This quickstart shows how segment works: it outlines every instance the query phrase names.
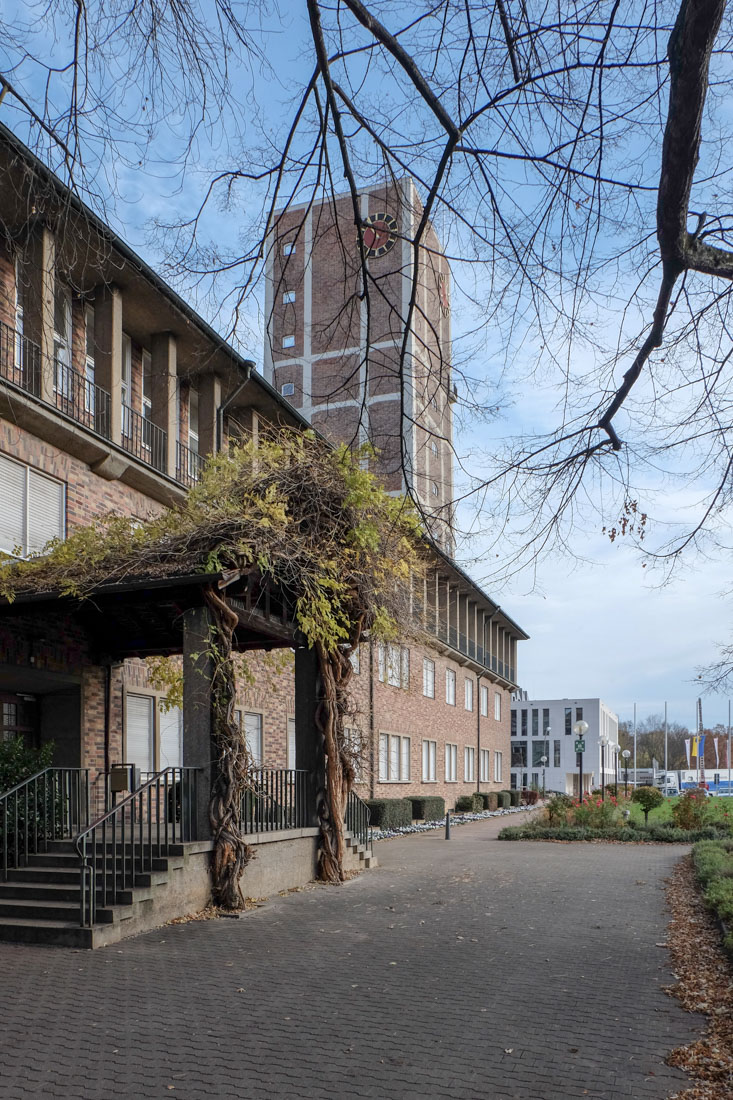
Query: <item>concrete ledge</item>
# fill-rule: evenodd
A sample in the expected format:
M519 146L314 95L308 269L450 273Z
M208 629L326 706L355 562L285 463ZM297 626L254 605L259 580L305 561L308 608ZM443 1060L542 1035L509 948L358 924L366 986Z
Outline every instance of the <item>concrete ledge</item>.
M309 828L297 829L255 833L245 833L245 840L252 846L303 838L304 837L318 837L320 830L316 827Z

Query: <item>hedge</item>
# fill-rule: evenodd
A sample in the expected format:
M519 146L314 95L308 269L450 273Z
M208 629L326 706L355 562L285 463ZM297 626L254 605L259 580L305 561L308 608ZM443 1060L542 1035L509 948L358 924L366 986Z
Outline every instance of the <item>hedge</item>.
M499 800L497 792L488 792L485 797L486 797L487 809L491 811L496 811L499 807Z
M409 797L412 808L412 815L413 819L426 821L439 820L445 817L445 799L439 796Z
M517 807L521 805L521 790L511 790L510 793L510 801L512 807Z
M508 791L497 792L498 806L497 808L509 808L511 804L511 793Z
M718 839L716 840L704 840L695 845L693 852L693 862L697 879L703 888L703 899L707 907L713 911L720 922L727 926L724 944L728 951L733 955L733 839Z
M599 840L623 842L670 843L688 843L709 839L714 832L710 827L694 830L686 830L656 826L624 826L612 829L601 829L579 826L548 826L530 824L522 826L508 827L500 832L498 840L545 840L578 841Z
M489 794L486 792L479 792L477 796L481 799L482 809L484 811L490 810L489 799Z
M383 829L383 830L412 825L412 801L404 797L404 799L375 799L367 800L367 804L370 810L370 822L372 826Z
M480 813L484 810L483 796L477 793L470 795L463 795L458 797L455 802L455 806L456 812L471 812Z

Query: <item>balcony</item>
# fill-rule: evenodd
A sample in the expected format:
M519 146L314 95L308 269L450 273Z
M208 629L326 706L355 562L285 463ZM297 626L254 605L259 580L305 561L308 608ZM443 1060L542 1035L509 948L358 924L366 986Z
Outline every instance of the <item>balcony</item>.
M188 489L199 482L204 464L204 458L178 441L176 449L176 480Z
M41 394L41 359L39 347L4 323L0 322L0 376L20 388L37 396Z
M165 473L167 445L167 433L151 421L123 403L122 408L122 436L121 440L123 448L161 473Z
M110 439L110 394L71 367L58 360L54 360L54 391L55 407L75 421L106 439Z
M504 662L495 655L491 656L482 646L476 644L475 640L460 632L454 627L448 627L445 621L435 622L434 616L429 617L427 627L438 639L457 651L500 677L513 683L515 682L515 668Z

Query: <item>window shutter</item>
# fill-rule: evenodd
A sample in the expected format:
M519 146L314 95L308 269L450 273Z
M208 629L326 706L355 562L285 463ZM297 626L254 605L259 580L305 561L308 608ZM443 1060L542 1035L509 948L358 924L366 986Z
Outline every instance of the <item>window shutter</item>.
M380 735L379 744L379 777L380 781L387 781L389 773L388 771L389 739L387 735Z
M39 553L49 540L55 537L64 538L64 484L44 476L31 468L28 473L28 553Z
M142 772L153 772L152 746L153 736L153 697L127 694L126 699L126 763L132 763L139 767Z
M160 746L160 768L175 767L183 767L182 723L182 714L178 706L166 711L161 708L159 714Z
M16 548L21 548L21 553L25 553L25 527L26 467L0 455L0 549L12 554Z

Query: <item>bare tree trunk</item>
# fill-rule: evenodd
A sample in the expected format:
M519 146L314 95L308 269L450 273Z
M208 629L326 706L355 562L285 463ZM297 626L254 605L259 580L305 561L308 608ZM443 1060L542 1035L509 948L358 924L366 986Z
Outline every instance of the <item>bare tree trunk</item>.
M205 591L205 597L214 617L215 633L210 642L213 651L214 667L212 686L212 701L214 736L219 752L209 807L209 816L214 839L214 849L212 867L213 895L215 903L223 908L238 909L245 903L239 882L246 866L254 856L254 851L245 841L241 831L241 804L244 793L250 786L250 761L244 733L234 719L236 687L232 657L232 637L238 618L219 593L209 586Z

